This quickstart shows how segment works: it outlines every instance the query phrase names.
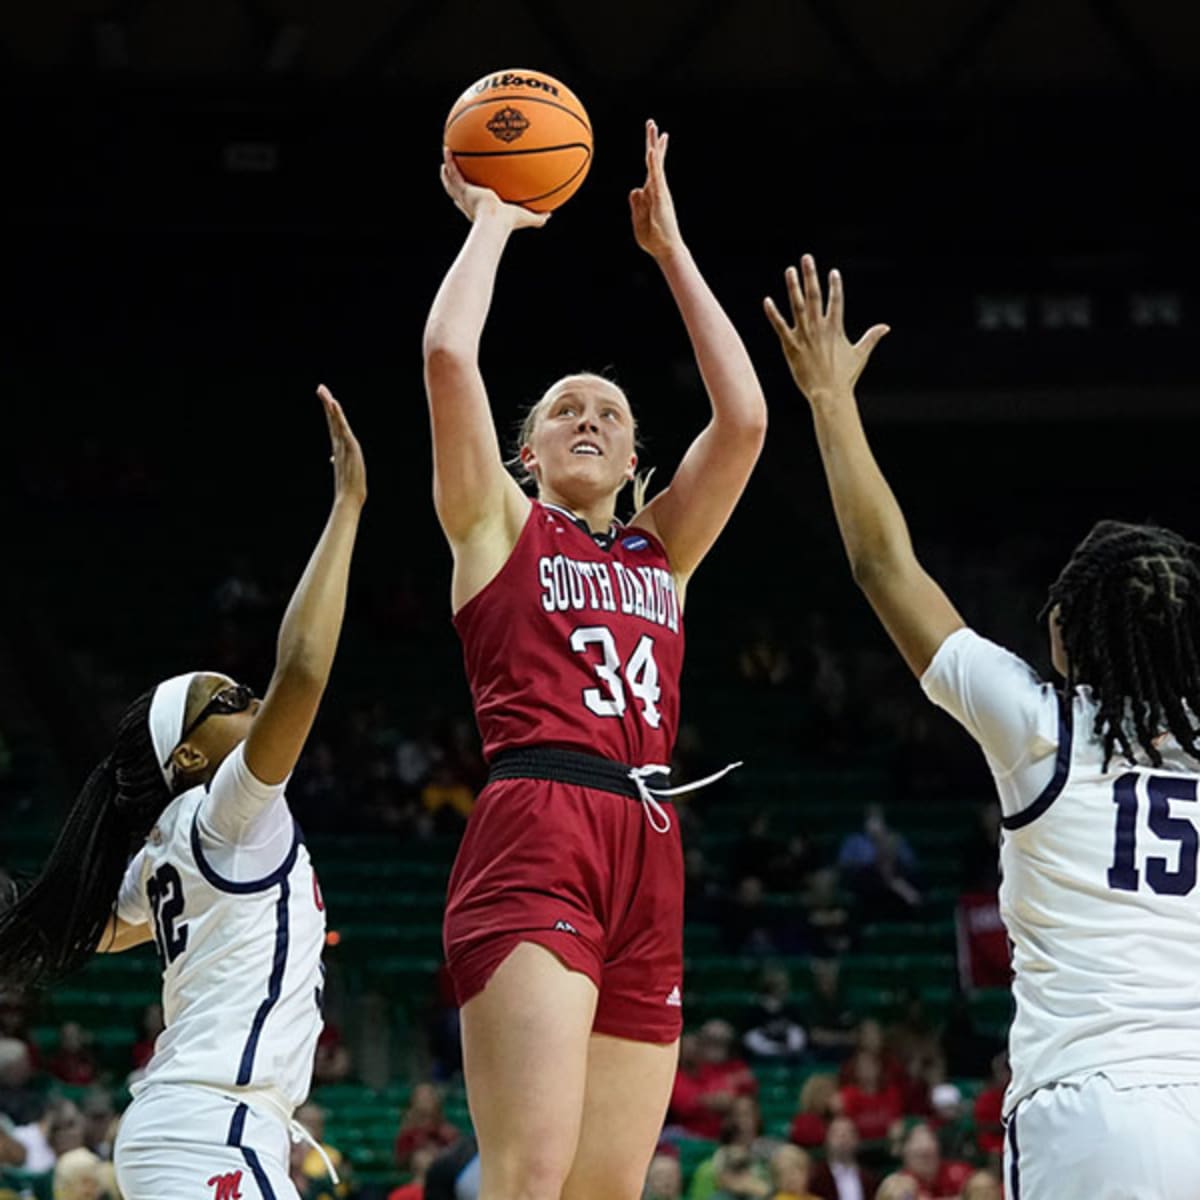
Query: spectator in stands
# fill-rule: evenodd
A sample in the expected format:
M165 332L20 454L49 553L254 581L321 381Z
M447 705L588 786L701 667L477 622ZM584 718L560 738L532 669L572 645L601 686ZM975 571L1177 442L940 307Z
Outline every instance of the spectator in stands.
M877 1184L875 1176L859 1165L857 1158L858 1136L855 1124L846 1116L836 1116L830 1122L825 1143L826 1159L814 1170L810 1184L811 1191L821 1200L872 1200Z
M26 1125L38 1119L45 1107L42 1095L31 1083L34 1076L33 1063L27 1043L14 1037L0 1038L0 1112L6 1115L18 1126Z
M683 1192L683 1179L681 1166L678 1158L671 1154L657 1153L652 1159L648 1168L643 1200L682 1200Z
M48 1063L48 1072L62 1082L74 1085L87 1085L92 1083L96 1076L95 1059L88 1045L88 1036L78 1022L67 1022L61 1027L57 1050Z
M762 1159L757 1159L749 1148L735 1144L721 1146L712 1160L712 1176L716 1188L709 1194L713 1200L766 1200L771 1192L768 1169ZM689 1194L689 1200L702 1200L694 1191Z
M82 1116L72 1102L59 1099L46 1104L37 1120L13 1128L12 1137L24 1146L26 1153L24 1169L33 1173L42 1173L53 1168L60 1154L83 1146L84 1135Z
M134 1044L131 1054L133 1071L140 1073L152 1056L157 1037L163 1032L165 1025L161 1002L155 1002L145 1006L140 1021L138 1040Z
M28 994L15 988L0 988L0 1039L14 1038L24 1043L28 1050L31 1067L35 1073L40 1069L41 1063L40 1053L30 1031L31 1006Z
M93 1087L85 1096L82 1105L84 1128L84 1145L104 1161L111 1161L116 1129L118 1122L111 1094L108 1090L102 1087Z
M975 1100L974 1111L977 1143L979 1150L997 1164L1002 1157L1004 1148L1003 1102L1006 1091L1011 1080L1011 1073L1007 1051L1002 1051L994 1056L991 1066L991 1077L989 1086L979 1093Z
M917 1123L908 1132L904 1140L902 1152L903 1173L911 1177L917 1184L917 1200L938 1200L958 1197L966 1181L973 1172L973 1168L965 1162L942 1160L936 1136L926 1123Z
M314 1085L338 1084L344 1082L350 1077L352 1070L352 1060L350 1052L344 1041L340 1028L337 1024L327 1019L318 1038L314 1062Z
M951 1082L944 1080L935 1084L930 1091L930 1104L932 1115L929 1124L938 1140L940 1154L944 1160L959 1160L973 1157L975 1149L972 1121L958 1086Z
M395 1142L395 1160L400 1169L408 1169L413 1152L419 1148L428 1146L438 1150L449 1146L460 1139L460 1131L444 1117L440 1090L432 1083L418 1083L412 1090L408 1107L403 1114Z
M722 940L728 954L751 956L767 956L783 952L777 914L765 905L765 891L760 877L750 875L739 880L733 892L722 906L720 921Z
M813 1148L820 1147L825 1143L838 1092L838 1081L836 1076L830 1073L816 1073L809 1076L802 1087L799 1098L799 1107L791 1125L790 1140L800 1147Z
M770 1200L818 1200L809 1189L811 1162L809 1155L802 1149L792 1144L777 1148L770 1160L770 1170L773 1189Z
M414 1151L409 1162L412 1178L408 1183L390 1192L387 1200L425 1200L425 1180L429 1170L438 1155L438 1150L429 1145Z
M868 1141L877 1141L886 1138L890 1125L904 1114L903 1096L899 1087L886 1081L881 1056L870 1051L858 1051L852 1060L851 1082L840 1089L838 1102L840 1110L853 1121L861 1138Z
M886 1032L886 1046L898 1063L906 1065L915 1060L939 1060L943 1057L938 1028L929 1016L922 992L916 988L905 988L900 995L900 1017L890 1024Z
M427 782L421 790L421 804L426 813L434 818L436 829L441 832L452 833L463 829L475 803L475 793L459 773L457 767L449 761L442 761L434 766Z
M110 1193L112 1181L111 1167L98 1156L86 1148L81 1147L66 1152L60 1156L54 1168L53 1179L53 1200L100 1200Z
M876 1018L864 1018L855 1029L854 1052L871 1054L877 1057L881 1065L884 1081L889 1084L902 1085L905 1073L902 1061L887 1049L883 1026ZM839 1083L844 1086L855 1083L856 1060L853 1055L843 1063L839 1073Z
M807 1045L807 1036L801 1020L799 1009L792 1001L790 979L786 971L778 967L768 967L763 971L761 988L756 1005L747 1016L747 1030L743 1036L743 1045L753 1059L780 1062L796 1062L802 1057Z
M717 1139L738 1095L752 1095L758 1086L745 1061L731 1057L735 1039L733 1027L723 1020L714 1019L705 1023L694 1038L686 1034L681 1038L680 1059L669 1110L675 1123L691 1136Z
M917 865L915 855L905 839L887 825L882 805L874 804L867 806L862 830L846 836L839 851L838 865L843 881L857 896L866 920L877 920L906 917L921 904L921 897L913 882Z
M320 1148L304 1142L300 1143L304 1150L293 1170L293 1178L298 1173L307 1184L304 1188L297 1187L303 1200L337 1200L350 1194L349 1165L343 1154L325 1141L326 1112L320 1105L308 1102L295 1111L295 1119L310 1135ZM339 1183L334 1187L329 1169L330 1163L339 1176Z
M814 989L811 1004L811 1017L808 1024L811 1046L817 1057L827 1062L840 1062L855 1043L857 1019L843 993L841 982L840 965L836 959L814 959L811 964Z
M808 884L801 898L806 920L806 940L814 958L832 961L849 952L853 945L853 927L851 913L840 897L838 889L838 874L836 868L828 867L811 872Z

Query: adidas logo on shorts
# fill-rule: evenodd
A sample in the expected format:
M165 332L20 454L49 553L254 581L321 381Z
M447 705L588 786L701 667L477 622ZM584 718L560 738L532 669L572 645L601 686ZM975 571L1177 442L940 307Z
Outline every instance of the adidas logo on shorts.
M682 1007L682 1001L679 987L676 984L668 995L665 1002L669 1006Z
M556 923L554 927L554 931L559 931L566 932L578 936L578 930L568 922L560 919Z

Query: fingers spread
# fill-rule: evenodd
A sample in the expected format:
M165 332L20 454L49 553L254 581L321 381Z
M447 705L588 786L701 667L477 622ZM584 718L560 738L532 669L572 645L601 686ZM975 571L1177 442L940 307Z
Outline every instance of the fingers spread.
M765 315L781 341L786 341L792 332L783 317L779 312L772 298L766 297L763 303Z
M785 273L785 278L793 320L797 328L807 329L807 322L805 300L796 268L790 266Z
M803 279L803 286L806 315L814 323L820 320L822 313L822 298L819 278L813 256L807 254L802 257L801 267Z

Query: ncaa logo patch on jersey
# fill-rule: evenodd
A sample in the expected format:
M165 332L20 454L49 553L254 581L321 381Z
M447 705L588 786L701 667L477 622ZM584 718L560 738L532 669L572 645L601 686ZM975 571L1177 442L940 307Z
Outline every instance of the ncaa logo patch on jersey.
M622 539L621 543L624 548L630 551L637 551L645 549L649 546L648 539L640 535L633 535Z

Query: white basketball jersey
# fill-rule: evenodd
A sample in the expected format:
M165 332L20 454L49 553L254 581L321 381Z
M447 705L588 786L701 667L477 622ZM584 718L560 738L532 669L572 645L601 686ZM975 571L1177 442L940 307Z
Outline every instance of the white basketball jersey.
M1118 751L1105 770L1102 742L1093 733L1097 705L1084 687L1068 703L1018 658L967 629L948 637L921 681L929 696L967 726L984 749L1002 798L1000 909L1014 949L1016 1015L1009 1040L1013 1079L1006 1102L1007 1111L1039 1087L1102 1073L1120 1085L1200 1081L1200 892L1197 888L1200 766L1167 737L1161 741L1162 767L1128 763Z
M161 815L148 841L129 866L119 911L126 921L151 921L163 971L164 1028L142 1080L131 1089L135 1093L154 1082L190 1083L230 1089L272 1088L293 1108L303 1102L309 1092L316 1042L322 1027L323 968L320 960L325 938L324 907L309 856L294 820L290 851L267 876L249 881L235 881L219 874L201 842L200 811L209 793L197 787L176 798ZM218 773L247 773L239 748L222 765Z

